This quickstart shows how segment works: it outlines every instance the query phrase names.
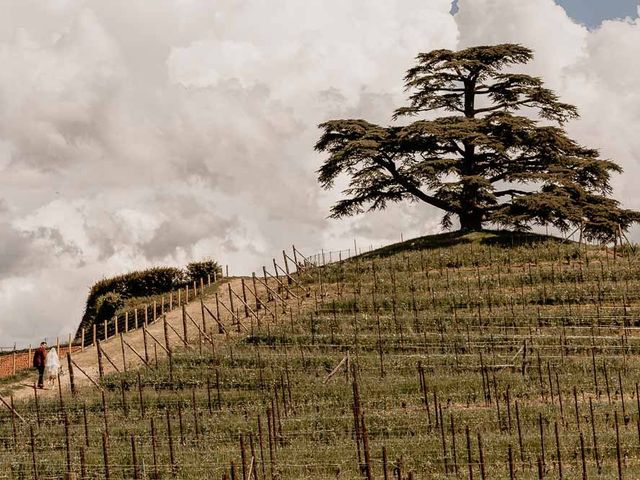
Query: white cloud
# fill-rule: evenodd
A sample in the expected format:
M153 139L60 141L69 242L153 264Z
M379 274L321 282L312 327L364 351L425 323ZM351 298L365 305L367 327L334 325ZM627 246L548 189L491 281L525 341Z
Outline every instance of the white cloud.
M189 1L74 0L6 2L0 22L0 182L1 213L0 300L4 308L0 326L0 345L64 333L77 325L89 285L105 275L155 264L183 264L194 258L212 256L230 264L232 272L249 272L292 243L310 251L348 235L351 223L328 222L325 217L336 193L319 191L314 175L320 160L312 148L318 133L315 125L334 115L374 116L385 122L402 94L401 76L420 48L455 47L457 31L446 0L284 1L276 8L267 0Z
M103 276L156 264L184 264L194 258L211 256L229 264L232 272L251 272L292 243L309 253L324 248L349 248L355 235L361 247L437 230L439 212L415 204L397 205L389 211L338 222L324 218L339 192L320 191L314 176L322 158L313 151L319 122L334 117L360 117L388 123L392 110L403 102L402 76L418 51L517 40L536 49L536 60L526 70L543 76L566 100L577 103L584 117L569 127L573 135L623 164L629 173L615 182L628 205L640 207L631 178L639 170L634 155L640 148L634 130L640 110L636 80L640 26L632 21L606 22L592 33L574 22L550 0L460 0L460 14L450 16L450 0L282 0L277 8L268 0L156 0L61 0L46 2L0 0L0 62L0 306L0 346L64 334L77 326L89 286Z

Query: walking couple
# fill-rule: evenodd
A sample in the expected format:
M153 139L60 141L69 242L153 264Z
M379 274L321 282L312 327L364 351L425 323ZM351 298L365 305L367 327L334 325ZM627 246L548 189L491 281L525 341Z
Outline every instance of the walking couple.
M47 352L47 342L41 342L40 347L35 351L33 359L33 366L38 370L38 388L44 388L45 378L52 387L60 372L61 368L58 354L55 347L53 347Z

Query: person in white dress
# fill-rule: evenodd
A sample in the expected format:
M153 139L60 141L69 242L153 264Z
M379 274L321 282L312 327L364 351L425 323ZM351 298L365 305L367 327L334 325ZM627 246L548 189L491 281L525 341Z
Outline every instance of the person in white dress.
M45 362L45 370L44 374L45 380L51 387L53 387L61 369L59 358L55 347L52 347L47 355Z

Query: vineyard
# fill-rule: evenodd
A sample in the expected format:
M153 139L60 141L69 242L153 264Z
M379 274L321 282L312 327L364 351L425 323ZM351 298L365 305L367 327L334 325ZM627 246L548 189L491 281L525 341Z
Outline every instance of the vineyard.
M116 335L82 353L99 364L99 378L79 383L83 373L75 370L75 386L67 374L49 395L33 390L15 400L5 395L0 410L0 479L158 479L163 478L257 480L286 479L433 479L640 478L640 263L632 248L588 246L547 237L489 233L463 235L453 234L420 238L324 265L318 257L299 261L298 271L274 267L273 274L215 281L183 309L158 316L148 330L127 333L144 339L144 349L135 346L133 337Z

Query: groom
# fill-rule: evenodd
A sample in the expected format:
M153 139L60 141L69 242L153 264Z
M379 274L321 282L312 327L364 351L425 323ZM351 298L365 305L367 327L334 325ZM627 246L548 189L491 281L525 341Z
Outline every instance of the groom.
M40 347L35 351L33 359L33 365L38 371L38 388L42 389L44 386L44 376L45 364L47 353L46 349L48 344L45 342L41 342Z

